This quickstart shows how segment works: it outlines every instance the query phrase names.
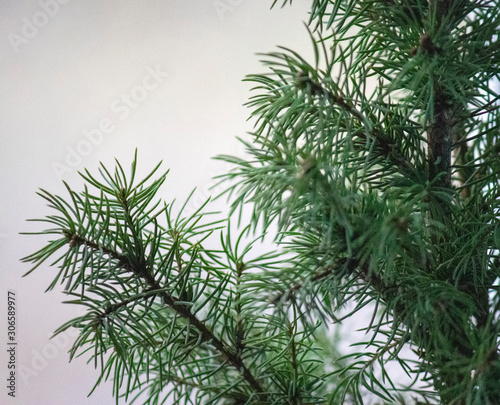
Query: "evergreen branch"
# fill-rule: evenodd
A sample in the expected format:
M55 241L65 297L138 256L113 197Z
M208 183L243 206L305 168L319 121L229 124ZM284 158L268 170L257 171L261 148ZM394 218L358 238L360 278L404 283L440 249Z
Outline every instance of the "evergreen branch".
M365 145L368 140L374 140L378 149L382 152L384 157L390 160L393 165L398 168L401 173L407 176L416 177L417 170L414 166L397 147L395 143L391 142L381 131L375 128L373 123L360 111L357 109L341 95L335 94L331 91L327 89L318 82L314 82L305 72L298 76L298 88L307 88L310 93L317 96L321 95L325 97L333 104L339 107L350 115L364 127L364 136L359 131L357 134L363 141Z
M201 334L202 341L209 343L238 371L254 390L258 392L265 401L266 394L260 382L255 378L250 370L245 365L240 357L235 353L230 350L228 345L214 335L213 331L208 328L203 321L199 320L191 311L176 298L166 292L154 277L150 268L146 266L138 268L130 261L128 257L109 248L101 246L91 241L86 240L75 233L69 237L69 242L70 246L75 247L81 245L85 245L86 247L98 252L100 251L117 261L119 266L139 278L144 280L151 290L156 292L166 305L183 318L189 321L192 326Z
M438 313L434 315L438 324L445 322L454 333L449 342L453 344L448 355L442 353L438 355L440 349L432 342L428 341L429 331L427 326L414 323L416 307L409 305L410 301L404 297L413 295L413 286L402 277L399 283L389 284L382 278L369 268L366 261L361 261L355 258L344 258L337 261L335 265L326 266L312 272L309 283L317 283L330 277L342 278L350 274L360 279L374 290L386 304L387 308L393 315L395 325L402 323L409 329L409 338L419 347L427 347L428 351L421 351L421 357L434 364L435 370L439 370L441 359L438 357L444 357L449 360L458 354L459 359L470 359L474 354L469 336L462 330L460 325L452 318L445 320L442 315L454 312L456 303L437 301L441 308ZM272 300L275 304L281 300L295 299L295 297L306 284L298 283L293 285ZM445 386L453 386L453 384L446 380L447 376L443 377ZM469 309L463 316L467 318L473 312ZM347 315L351 317L357 308ZM455 287L449 286L448 288L458 291ZM461 302L466 305L467 300Z

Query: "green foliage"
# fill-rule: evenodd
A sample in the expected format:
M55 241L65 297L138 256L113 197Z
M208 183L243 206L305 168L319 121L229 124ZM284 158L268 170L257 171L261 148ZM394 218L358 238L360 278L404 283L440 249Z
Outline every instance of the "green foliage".
M41 232L58 237L41 250L25 258L37 266L63 249L54 263L59 269L49 290L61 282L72 303L87 306L86 314L63 325L57 332L73 327L81 330L70 356L88 354L102 372L99 380L113 378L116 396L147 395L146 404L166 403L277 404L403 403L496 404L500 401L499 317L500 231L500 158L498 82L500 7L497 2L456 0L313 0L309 23L314 53L311 63L287 47L263 56L267 73L247 77L255 86L249 102L256 129L246 144L247 158L218 157L235 165L233 170L221 178L231 202L231 213L251 209L251 222L233 238L230 221L211 220L204 206L190 216L155 197L166 176L153 180L157 167L145 180L135 183L136 158L128 177L118 162L114 174L101 167L102 181L87 172L81 174L90 188L78 194L69 188L66 200L42 190L40 194L57 213L42 220L54 228ZM362 314L368 307L374 314L365 326L367 341L353 345L353 353L340 357L329 324ZM255 246L271 226L278 226L275 251L258 255ZM409 384L402 384L391 363L407 374ZM247 243L249 233L257 238Z
M41 233L57 237L45 247L23 260L39 265L62 249L65 253L53 262L59 269L49 289L61 283L70 299L67 303L86 306L85 314L62 325L55 333L60 333L71 327L79 329L80 335L70 351L70 358L87 353L101 372L99 380L113 378L115 396L129 397L147 392L147 404L163 403L169 398L190 403L287 403L296 395L312 403L319 401L318 392L322 374L319 354L311 331L301 328L292 306L274 313L268 311L258 272L278 269L280 254L271 253L249 257L254 241L244 245L243 231L234 242L228 221L208 220L210 213L202 214L203 206L192 215L183 216L186 203L176 215L172 204L163 204L155 197L166 176L151 181L159 165L142 181L135 183L136 163L134 159L129 177L118 162L114 174L101 166L102 181L87 171L82 176L90 186L79 194L67 186L69 196L66 200L42 190L40 194L58 214L43 219L53 227ZM220 250L205 246L213 232L220 235Z

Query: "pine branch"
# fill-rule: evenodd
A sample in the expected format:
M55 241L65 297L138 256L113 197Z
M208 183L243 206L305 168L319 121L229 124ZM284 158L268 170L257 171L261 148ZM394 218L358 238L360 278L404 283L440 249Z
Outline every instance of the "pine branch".
M432 336L427 326L420 325L415 319L420 319L415 311L415 303L407 298L414 295L414 286L409 283L407 278L401 277L401 282L390 284L368 267L367 263L355 258L341 258L333 265L326 266L313 270L307 284L317 284L326 279L333 277L339 279L344 278L348 275L358 278L373 289L392 314L395 325L402 324L409 332L408 338L418 347L427 348L420 352L420 356L431 364L432 372L443 378L444 387L453 387L456 382L450 382L445 374L441 375L440 367L447 362L462 359L471 359L474 354L473 345L468 335L461 328L463 324L455 324L453 319L446 320L448 313L453 313L456 302L437 302L442 307L434 316L437 324L446 324L454 332L449 341L452 345L448 352L443 351L442 343L429 341ZM297 300L296 295L300 294L301 290L305 287L306 283L298 283L291 286L285 291L277 295L273 300L274 304L284 300ZM459 292L457 288L450 285L448 288ZM356 310L347 315L352 316ZM447 390L441 386L440 391ZM433 282L429 276L429 284ZM451 397L457 394L452 392ZM375 327L375 332L380 328ZM464 375L459 378L465 379ZM386 344L390 346L390 341Z
M215 335L209 328L190 311L188 307L179 302L177 298L169 294L162 288L160 284L154 277L151 269L146 266L138 268L130 261L128 257L109 248L85 239L76 234L68 236L70 247L77 247L82 245L97 252L102 252L118 262L118 266L131 273L135 276L145 281L149 288L157 294L167 306L180 316L188 321L200 334L203 342L211 344L222 356L230 364L239 372L248 383L262 398L265 402L266 393L261 384L254 376L250 370L246 367L242 360L237 354L230 350L228 345L218 338Z
M417 177L417 171L412 162L407 159L402 151L398 150L398 146L393 142L379 130L375 126L369 119L350 102L341 95L335 94L317 82L311 79L307 73L302 73L298 75L298 87L307 90L312 95L325 97L334 105L336 105L353 117L358 122L363 126L364 132L358 132L356 135L362 139L364 146L369 139L374 141L376 145L376 150L379 150L383 158L389 160L393 166L397 168L402 174L408 177L413 178Z

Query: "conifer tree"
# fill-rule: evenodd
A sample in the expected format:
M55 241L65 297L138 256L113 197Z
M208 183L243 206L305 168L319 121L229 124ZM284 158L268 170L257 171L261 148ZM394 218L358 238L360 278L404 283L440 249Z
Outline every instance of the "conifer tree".
M242 224L236 233L229 221L212 220L206 203L190 216L157 196L166 175L156 175L158 166L144 180L136 180L136 157L128 175L118 161L114 172L102 166L99 179L86 169L82 176L87 185L81 193L68 188L67 198L41 190L40 194L56 212L42 220L51 227L39 233L55 237L45 247L24 259L37 267L53 256L58 270L49 290L61 283L70 303L86 306L85 314L62 325L55 333L74 327L80 331L69 356L88 355L100 372L99 381L113 379L115 395L147 404L173 403L214 404L302 404L385 403L500 404L499 314L500 236L500 127L498 83L500 4L493 0L313 0L308 23L314 52L311 62L287 47L263 56L266 73L246 77L255 85L249 104L256 129L245 142L247 158L218 157L233 164L233 169L221 178L231 205L231 218L251 210L250 224ZM366 341L355 344L355 352L339 358L333 334L326 329L346 317L359 317L363 308L371 308L373 315L365 324ZM276 250L256 256L251 249L270 228L277 225ZM404 384L389 364L394 363L409 377L410 384Z

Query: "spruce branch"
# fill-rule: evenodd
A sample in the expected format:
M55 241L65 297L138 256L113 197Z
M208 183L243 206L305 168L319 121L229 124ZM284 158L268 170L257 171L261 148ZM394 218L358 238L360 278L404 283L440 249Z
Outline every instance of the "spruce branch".
M102 191L100 197L92 196L87 189L80 196L66 185L72 205L46 191L41 194L60 215L48 216L44 221L54 224L58 227L40 233L62 234L62 239L23 259L36 263L35 268L62 247L62 241L70 248L60 259L60 271L49 288L55 287L57 281L66 282L66 293L72 296L79 285L83 288L79 299L67 302L88 306L88 313L63 325L56 333L60 333L70 327L81 328L81 334L71 349L72 358L78 349L88 344L94 345L96 366L98 357L104 366L103 355L109 346L102 338L106 334L116 355L109 358L97 383L115 365L115 373L128 372L130 383L126 392L127 397L133 388L140 388L139 367L129 364L133 354L142 357L161 356L160 348L170 345L171 349L179 350L176 335L185 334L185 343L192 341L176 358L170 358L171 367L184 361L194 347L206 352L218 363L218 370L233 368L254 393L242 392L237 397L250 396L262 403L267 401L267 391L246 364L241 352L245 346L232 347L222 336L224 329L217 333L221 314L210 320L210 311L199 318L200 311L207 303L216 308L229 278L205 296L200 296L210 283L210 273L218 275L218 255L201 247L201 243L217 226L217 222L199 225L200 217L199 210L189 218L171 221L171 207L166 205L155 213L158 203L151 203L163 177L146 186L143 180L138 188L130 187L119 163L114 176L103 166L102 171L109 186L100 183L88 172L83 176L89 183ZM165 338L161 337L166 325L155 331L167 318L161 313L167 307L172 313L172 329ZM202 281L193 280L193 272L200 273L201 269L209 272L200 288L191 285ZM202 238L198 242L181 249L189 232ZM169 229L159 226L158 216L165 212ZM142 308L146 321L130 318L138 315L136 307ZM225 389L217 392L217 396L234 395L233 391ZM121 383L118 379L114 384L117 397ZM160 380L162 373L161 358L154 357L159 363ZM182 256L187 253L192 257L187 262ZM243 325L240 323L240 334L244 336ZM134 160L132 176L133 180L136 165ZM75 267L79 261L81 265L78 271ZM199 305L195 311L191 309L193 305ZM200 361L194 357L194 365Z
M256 392L261 395L265 402L265 392L261 384L254 376L251 371L247 368L238 354L230 350L230 346L217 337L206 325L191 312L188 306L183 305L179 298L169 295L154 277L151 269L147 265L137 266L137 261L132 262L128 257L109 248L101 246L91 241L85 239L75 233L67 236L69 240L69 246L77 248L82 245L96 252L102 252L118 262L118 266L131 273L138 278L142 279L150 289L150 294L153 293L162 299L162 302L181 317L189 321L192 326L200 333L203 342L208 343L214 347L228 363L241 373L243 377ZM106 315L119 307L128 303L125 301L115 306L109 306ZM127 212L128 203L124 203L123 206ZM147 260L141 260L144 264ZM178 254L176 259L180 260Z
M414 166L398 148L398 145L392 142L384 133L377 129L375 124L370 121L366 116L357 109L341 95L337 95L326 89L319 83L314 82L308 77L304 78L305 73L301 73L298 78L298 87L302 88L306 87L311 94L316 95L321 95L325 97L331 102L339 107L350 115L364 127L364 131L356 134L360 137L364 145L370 140L374 140L375 144L374 151L380 151L383 157L389 159L394 166L403 174L410 177L416 177L417 172Z

